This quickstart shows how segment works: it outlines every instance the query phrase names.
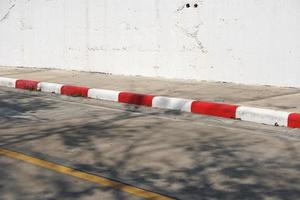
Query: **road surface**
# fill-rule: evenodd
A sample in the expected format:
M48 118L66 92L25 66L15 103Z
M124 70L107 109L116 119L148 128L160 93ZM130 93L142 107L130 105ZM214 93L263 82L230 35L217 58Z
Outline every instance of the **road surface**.
M141 199L145 198L152 199L212 199L300 199L300 130L290 129L198 115L128 105L116 103L33 92L4 88L0 88L0 199Z

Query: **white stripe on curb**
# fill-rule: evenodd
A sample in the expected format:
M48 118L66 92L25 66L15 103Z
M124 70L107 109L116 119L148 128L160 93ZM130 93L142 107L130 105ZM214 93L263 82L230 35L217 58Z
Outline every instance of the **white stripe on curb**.
M88 92L88 96L89 98L105 100L112 101L118 101L119 93L121 92L117 91L101 89L89 89Z
M222 104L211 102L204 102L187 99L148 95L132 93L133 92L124 92L102 89L91 89L84 87L44 82L40 82L29 80L20 80L12 78L0 77L0 86L32 90L32 89L44 92L50 92L60 94L65 85L67 90L69 88L71 90L66 92L68 96L78 92L83 93L86 98L86 91L88 91L87 97L95 99L105 100L119 102L124 102L131 104L145 105L160 108L190 112L193 110L194 113L201 114L201 113L213 116L218 116L228 118L242 119L242 121L247 121L271 125L288 127L293 128L300 128L300 113L293 113L282 111L278 111L274 110L227 104ZM195 106L192 102L196 102ZM37 88L35 87L38 82Z
M184 99L178 98L173 98L160 96L156 96L155 98L154 96L152 103L152 107L168 109L178 110L182 111L191 112L191 105L193 101L193 100Z
M0 86L11 87L11 88L15 88L16 83L17 79L9 78L0 77Z
M279 111L267 109L256 108L250 107L241 106L237 108L236 114L236 118L246 121L255 122L264 124L280 126L287 126L288 124L288 117L290 113L289 112Z
M44 92L47 92L59 94L61 93L61 87L64 85L60 84L52 83L44 82L40 82L39 84L38 82L38 86L37 89Z

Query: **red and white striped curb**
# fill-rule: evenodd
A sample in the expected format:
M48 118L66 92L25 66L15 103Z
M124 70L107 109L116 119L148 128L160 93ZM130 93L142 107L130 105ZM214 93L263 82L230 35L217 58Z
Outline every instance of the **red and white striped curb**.
M234 119L271 125L288 127L293 128L300 128L300 113L291 113L289 112L243 106L201 101L161 96L156 96L129 92L108 90L102 89L97 89L85 87L52 83L18 79L0 77L0 86L4 86L14 88L32 90L47 92L65 95L78 96L95 99L105 100L152 107L159 108L183 111L200 114Z

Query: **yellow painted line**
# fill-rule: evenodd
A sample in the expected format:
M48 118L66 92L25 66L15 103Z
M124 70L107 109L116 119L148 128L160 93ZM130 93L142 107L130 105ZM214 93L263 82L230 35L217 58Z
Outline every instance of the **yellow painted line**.
M136 196L142 197L146 199L157 200L169 200L174 199L157 193L152 192L132 186L122 183L115 181L99 176L94 175L74 169L64 166L43 160L33 157L20 153L9 150L8 149L0 148L0 155L2 155L19 160L25 161L25 162L48 169L54 171L64 174L79 178L91 182L96 183L102 186L110 187L116 189L132 194Z

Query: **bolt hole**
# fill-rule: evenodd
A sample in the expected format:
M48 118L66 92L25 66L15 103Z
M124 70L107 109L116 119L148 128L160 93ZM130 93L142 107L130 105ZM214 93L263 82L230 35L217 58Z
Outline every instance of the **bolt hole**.
M187 5L186 3L186 8L189 8L190 6L189 2Z
M198 6L198 4L194 4L194 7L197 8Z

